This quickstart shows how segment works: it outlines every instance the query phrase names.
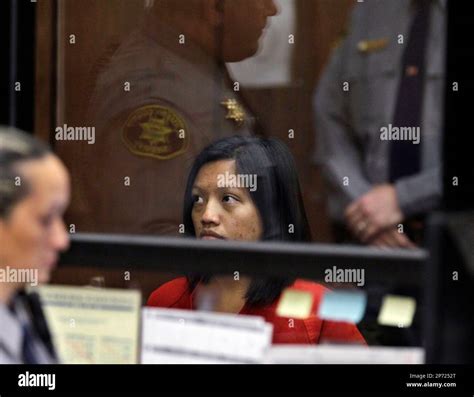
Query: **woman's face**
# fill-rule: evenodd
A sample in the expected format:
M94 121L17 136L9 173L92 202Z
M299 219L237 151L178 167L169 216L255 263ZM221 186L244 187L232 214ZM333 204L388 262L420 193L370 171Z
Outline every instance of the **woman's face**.
M51 272L57 261L59 252L67 249L69 242L68 234L62 219L63 214L69 202L70 194L69 177L65 168L59 160L54 155L49 155L41 159L24 162L18 166L19 177L29 183L29 192L21 201L15 204L7 218L0 220L0 238L2 249L0 253L0 264L14 269L38 269L38 282L43 283L49 280Z
M192 218L197 238L206 239L224 239L235 240L256 241L261 239L263 232L262 224L258 210L254 204L247 188L243 187L233 187L228 184L223 186L217 181L222 181L222 177L226 175L236 175L235 160L221 160L205 164L200 170L195 180L193 188L194 205L192 211Z

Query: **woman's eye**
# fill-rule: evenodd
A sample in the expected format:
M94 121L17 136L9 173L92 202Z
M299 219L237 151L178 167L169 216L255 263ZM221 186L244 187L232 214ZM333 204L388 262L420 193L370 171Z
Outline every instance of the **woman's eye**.
M194 194L193 199L194 204L202 204L203 202L203 201L202 197L198 196L199 195L195 195Z
M238 199L233 196L229 195L225 195L223 198L223 201L226 203L233 203L238 202Z

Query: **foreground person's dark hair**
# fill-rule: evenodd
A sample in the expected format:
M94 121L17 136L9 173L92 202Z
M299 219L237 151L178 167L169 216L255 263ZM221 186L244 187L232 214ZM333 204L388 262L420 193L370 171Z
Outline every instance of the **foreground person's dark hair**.
M13 129L0 127L0 218L7 218L15 205L28 195L30 188L28 181L19 173L18 167L21 163L33 160L38 160L46 156L51 153L47 145L27 134ZM15 183L18 176L22 179L20 184Z

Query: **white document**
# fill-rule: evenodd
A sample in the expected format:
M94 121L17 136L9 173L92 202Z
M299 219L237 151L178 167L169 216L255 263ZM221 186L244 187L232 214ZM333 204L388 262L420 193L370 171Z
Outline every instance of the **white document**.
M141 295L138 290L104 289L85 287L47 286L37 288L58 354L62 363L69 364L137 364L138 358L139 326L141 302Z
M269 18L269 25L260 42L260 49L257 55L241 62L235 63L229 63L228 67L234 80L246 87L263 88L287 86L291 84L291 69L294 51L294 44L289 44L289 35L296 36L296 5L295 0L277 0L275 3L279 9L279 13L276 17Z
M142 312L142 344L141 363L146 364L182 364L255 363L262 362L265 355L271 345L273 326L260 317L169 309L151 308L145 307Z
M361 346L327 345L313 346L289 345L281 346L275 345L269 350L264 363L271 364L424 364L425 360L425 353L423 348L375 347Z

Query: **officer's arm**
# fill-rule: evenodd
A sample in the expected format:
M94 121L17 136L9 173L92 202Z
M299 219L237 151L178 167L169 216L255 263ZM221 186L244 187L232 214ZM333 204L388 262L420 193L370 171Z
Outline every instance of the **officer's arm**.
M441 167L437 167L422 172L410 177L401 179L395 183L395 187L400 208L406 218L419 213L423 213L434 209L440 204L442 193L442 178Z
M322 165L323 173L327 180L343 199L348 204L370 190L371 186L364 176L362 168L362 159L353 137L348 109L348 102L350 91L344 91L343 66L350 61L348 47L350 41L347 37L344 42L335 50L317 88L314 100L314 109L317 138L317 152L314 158L317 164Z

